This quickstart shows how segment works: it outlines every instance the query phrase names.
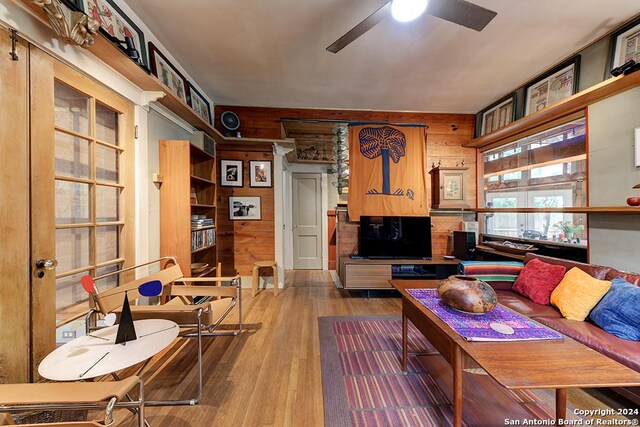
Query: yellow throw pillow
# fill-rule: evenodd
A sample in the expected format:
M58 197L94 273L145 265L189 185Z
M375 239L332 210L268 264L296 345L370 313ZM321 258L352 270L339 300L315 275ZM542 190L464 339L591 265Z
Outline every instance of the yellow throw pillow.
M584 321L590 312L607 292L611 285L610 281L596 279L580 269L575 267L566 273L564 277L557 287L553 290L550 300L551 304L555 305L561 311L562 315L568 319Z

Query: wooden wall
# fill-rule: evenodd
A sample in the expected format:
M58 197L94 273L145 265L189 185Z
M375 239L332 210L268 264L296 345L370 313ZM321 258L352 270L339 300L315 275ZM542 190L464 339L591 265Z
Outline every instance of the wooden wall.
M220 184L220 160L243 160L243 187L218 187L217 213L218 260L222 263L223 275L231 275L237 272L244 276L251 275L254 261L275 260L274 192L272 188L250 188L249 171L249 160L268 160L273 162L273 149L271 144L252 145L238 144L218 144L217 151L218 173L217 180ZM261 198L261 220L229 220L229 205L228 201L230 196L256 196Z
M219 115L225 111L232 111L238 115L241 123L239 130L243 137L268 138L282 138L281 118L298 119L323 119L327 120L402 123L423 123L427 125L427 172L440 161L442 166L455 166L463 161L469 168L465 192L470 207L476 207L477 194L476 175L476 153L474 148L464 148L460 146L473 138L475 119L475 115L468 114L420 113L369 111L275 108L249 107L217 105L215 109L215 127L224 132L220 124ZM453 230L461 230L462 215L453 216L432 216L432 238L433 254L450 254L452 250L451 236ZM431 191L429 186L428 197L431 201Z

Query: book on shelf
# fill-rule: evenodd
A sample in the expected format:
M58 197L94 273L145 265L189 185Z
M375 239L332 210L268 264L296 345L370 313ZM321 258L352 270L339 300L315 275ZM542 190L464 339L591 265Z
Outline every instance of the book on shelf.
M191 220L191 227L193 228L197 228L209 226L213 226L214 222L213 218L208 218L204 215L192 215Z
M191 236L191 249L195 250L215 245L215 228L211 228L209 229L192 231Z

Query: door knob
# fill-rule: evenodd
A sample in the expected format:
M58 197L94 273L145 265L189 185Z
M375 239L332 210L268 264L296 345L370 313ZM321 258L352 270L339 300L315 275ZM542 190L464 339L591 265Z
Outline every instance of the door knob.
M39 259L41 260L37 260L35 264L36 268L40 269L51 270L53 269L58 265L58 261L54 259L49 259L45 260L43 259Z

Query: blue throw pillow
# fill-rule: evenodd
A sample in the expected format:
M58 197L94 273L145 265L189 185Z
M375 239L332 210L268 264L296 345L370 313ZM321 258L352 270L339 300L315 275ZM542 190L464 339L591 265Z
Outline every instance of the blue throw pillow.
M593 309L590 314L591 320L605 331L623 339L640 341L640 287L630 284L620 277L618 277L611 281L611 288Z

